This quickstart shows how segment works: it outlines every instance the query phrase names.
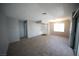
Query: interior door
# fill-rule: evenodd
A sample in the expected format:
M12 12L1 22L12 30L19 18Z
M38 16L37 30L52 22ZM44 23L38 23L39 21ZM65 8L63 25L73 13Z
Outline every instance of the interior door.
M76 12L74 17L72 19L72 27L71 38L72 44L71 42L73 50L75 55L78 55L78 50L79 46L78 48L79 40L79 9L76 9L78 10L74 12ZM74 15L74 14L73 13L73 15Z
M75 45L75 47L74 47L76 55L78 55L79 57L79 18L78 16L77 23L76 34Z
M76 24L77 20L75 16L73 19L72 17L72 27L71 32L70 43L71 48L74 49L75 41L76 29L77 22Z
M74 44L74 52L76 56L78 51L79 37L79 18L77 18L77 20L76 25L77 23L76 27L76 31Z

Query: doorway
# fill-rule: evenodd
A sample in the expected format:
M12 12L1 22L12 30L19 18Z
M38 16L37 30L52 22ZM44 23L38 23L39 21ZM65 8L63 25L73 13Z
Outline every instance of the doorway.
M19 25L20 33L20 39L28 38L27 37L27 21L19 21Z

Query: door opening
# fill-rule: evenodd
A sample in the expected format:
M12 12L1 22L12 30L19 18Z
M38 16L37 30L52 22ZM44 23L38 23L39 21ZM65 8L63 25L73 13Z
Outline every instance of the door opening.
M27 38L27 21L20 21L19 23L20 35L20 39L21 39Z

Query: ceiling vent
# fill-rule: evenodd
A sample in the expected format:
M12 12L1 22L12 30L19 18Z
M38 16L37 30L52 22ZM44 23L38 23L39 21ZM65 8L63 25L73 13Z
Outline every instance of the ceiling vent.
M44 15L48 14L44 12L45 13L41 13Z
M36 21L36 23L42 23L41 20L40 21Z

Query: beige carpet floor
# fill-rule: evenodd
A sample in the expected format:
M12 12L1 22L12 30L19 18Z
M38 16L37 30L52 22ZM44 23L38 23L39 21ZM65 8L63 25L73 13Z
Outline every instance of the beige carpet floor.
M73 50L69 47L68 43L69 43L67 38L56 36L39 36L31 38L27 39L24 39L17 42L11 43L9 46L7 54L9 56L73 56L74 54L73 55Z

